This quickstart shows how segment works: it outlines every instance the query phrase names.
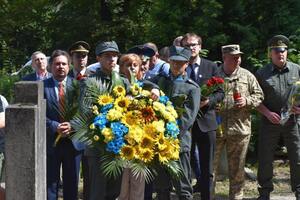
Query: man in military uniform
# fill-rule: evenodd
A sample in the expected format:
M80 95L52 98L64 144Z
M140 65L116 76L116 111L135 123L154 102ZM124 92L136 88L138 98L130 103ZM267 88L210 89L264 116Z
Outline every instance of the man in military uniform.
M282 113L288 106L288 101L289 93L293 84L300 79L300 66L287 61L287 51L289 40L288 38L282 35L276 35L269 40L268 45L270 49L270 54L271 62L257 71L257 78L264 93L264 99L258 108L258 111L263 115L258 140L258 160L259 164L258 168L259 200L265 200L270 199L270 193L273 189L272 176L273 178L273 166L272 164L275 150L280 137L283 137L283 139L288 151L288 156L290 163L291 182L292 190L296 195L296 199L300 200L300 143L299 124L300 120L299 116L300 112L300 108L295 106L291 107L294 114L290 116L287 122L281 125Z
M183 174L179 180L174 180L173 183L180 200L188 200L193 199L191 181L190 151L191 149L191 135L190 130L196 118L200 103L200 88L196 83L187 77L185 70L191 55L190 49L172 46L170 49L170 72L168 76L157 76L152 79L168 97L170 97L171 101L181 95L186 95L186 98L182 106L186 111L180 116L180 124L179 122L180 133L179 137L180 143L180 149L179 162L183 171ZM170 185L169 178L162 170L158 175L154 185L155 185L159 200L166 200L170 199Z
M87 200L109 200L116 199L119 195L121 184L121 177L114 179L109 179L102 174L101 165L101 153L94 148L88 146L85 151L85 156L87 157L88 171L88 176L86 181L88 182L89 189L87 192ZM113 72L113 68L116 66L118 58L119 53L118 44L114 41L108 41L104 42L98 42L95 51L97 59L101 66L101 68L97 70L95 74L89 77L95 77L101 79L102 83L107 85L112 86L112 74L118 72ZM129 85L128 81L125 85Z
M90 48L89 44L84 41L78 41L74 43L73 43L69 49L69 53L70 53L73 66L73 69L69 71L69 76L76 79L76 80L80 80L88 75L87 72L87 68L86 68L88 60L88 55Z
M254 75L244 68L240 67L241 61L241 54L243 54L240 50L239 45L227 45L222 47L222 55L224 63L220 68L220 76L225 79L225 97L221 105L220 117L222 122L221 124L222 130L217 131L216 148L214 166L215 176L218 168L219 160L222 150L226 145L226 150L228 159L229 179L230 184L229 189L229 200L239 200L243 199L244 172L245 160L251 132L251 110L259 105L263 99L263 93ZM234 100L234 92L239 92L239 97Z

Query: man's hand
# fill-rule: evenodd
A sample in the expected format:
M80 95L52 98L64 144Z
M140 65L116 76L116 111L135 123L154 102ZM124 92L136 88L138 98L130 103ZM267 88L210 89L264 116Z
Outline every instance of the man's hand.
M239 108L243 108L242 107L246 106L246 98L245 97L242 97L238 98L235 102L235 106Z
M151 91L151 97L153 100L157 100L160 96L160 94L159 89L153 88Z
M292 112L292 113L296 114L300 114L300 107L298 106L293 106L291 110Z
M69 135L71 131L71 124L68 122L62 122L64 123L60 123L57 128L57 132L63 137L65 137Z
M279 123L281 119L281 118L277 113L273 112L269 112L266 116L268 120L274 124L279 124Z
M200 108L201 108L205 106L209 103L209 99L204 99L206 100L200 101Z

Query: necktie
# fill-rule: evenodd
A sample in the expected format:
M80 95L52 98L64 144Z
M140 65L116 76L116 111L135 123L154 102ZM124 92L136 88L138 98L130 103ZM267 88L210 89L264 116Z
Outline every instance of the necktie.
M193 65L190 65L191 69L190 77L193 81L197 82L197 78L195 70L196 65L195 67L194 63Z
M60 118L62 122L63 120L63 116L62 118L65 108L65 96L64 87L62 82L59 82L58 92L59 98L59 104Z

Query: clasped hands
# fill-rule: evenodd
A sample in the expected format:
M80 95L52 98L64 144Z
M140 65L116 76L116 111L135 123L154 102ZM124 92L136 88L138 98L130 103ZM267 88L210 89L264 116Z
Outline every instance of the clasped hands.
M60 134L62 138L63 137L67 137L71 132L71 124L68 122L63 122L59 124L57 128L58 135L59 134Z

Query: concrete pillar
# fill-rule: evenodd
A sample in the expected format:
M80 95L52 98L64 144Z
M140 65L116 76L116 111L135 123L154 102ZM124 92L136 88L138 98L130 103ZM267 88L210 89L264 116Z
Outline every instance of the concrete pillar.
M6 109L5 148L6 164L5 168L6 172L6 199L11 200L46 200L46 104L43 93L43 82L19 82L15 84L15 102Z

